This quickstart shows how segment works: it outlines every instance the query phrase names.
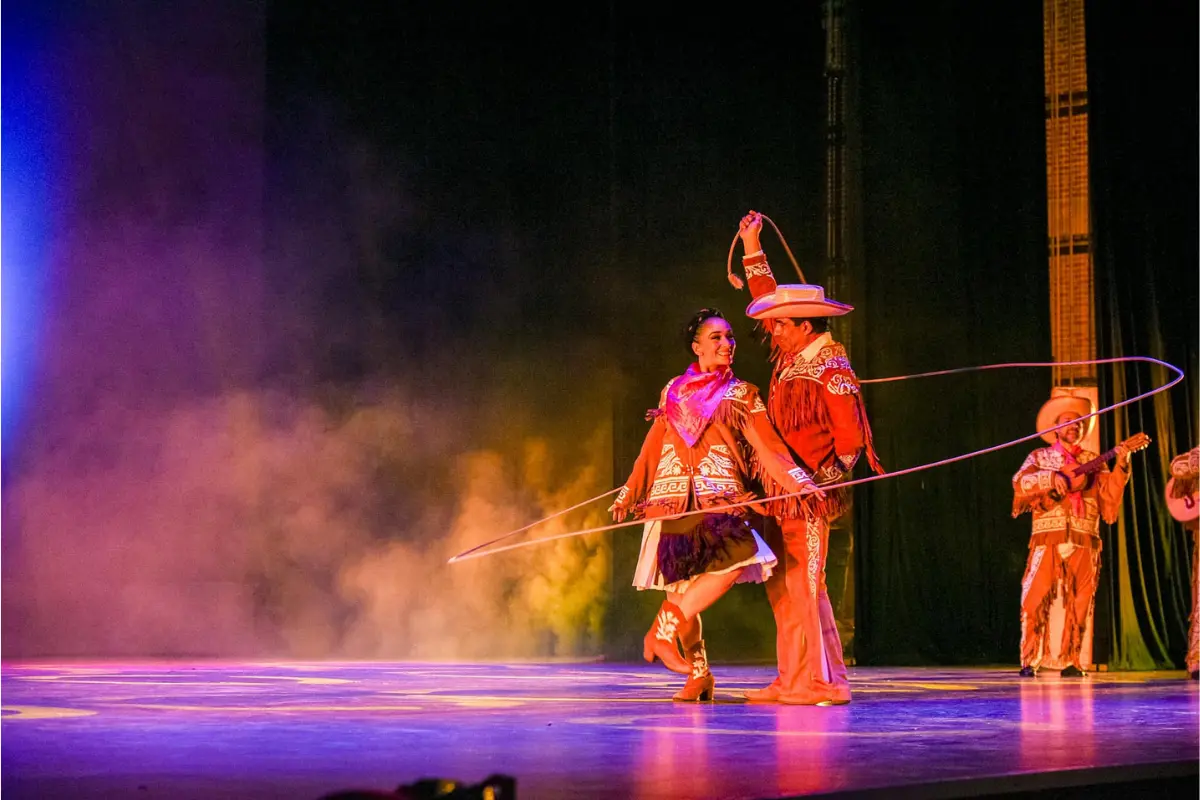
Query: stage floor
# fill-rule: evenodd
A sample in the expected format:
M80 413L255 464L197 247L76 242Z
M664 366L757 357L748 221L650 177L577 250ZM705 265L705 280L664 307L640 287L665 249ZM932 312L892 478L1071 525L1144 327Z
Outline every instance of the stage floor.
M323 794L350 788L385 790L429 776L476 783L496 772L516 777L518 798L774 798L894 787L885 796L955 796L1018 787L1038 773L1043 785L1070 784L1069 770L1121 767L1120 774L1179 768L1198 758L1198 686L1182 673L1101 673L1071 681L1054 675L1021 681L1012 669L852 669L853 704L841 707L793 707L744 703L737 690L763 685L774 676L770 667L714 666L718 696L714 704L679 704L669 699L683 679L658 667L604 664L535 664L130 662L4 663L2 667L2 786L4 798L235 798L316 800ZM934 781L965 781L932 789Z

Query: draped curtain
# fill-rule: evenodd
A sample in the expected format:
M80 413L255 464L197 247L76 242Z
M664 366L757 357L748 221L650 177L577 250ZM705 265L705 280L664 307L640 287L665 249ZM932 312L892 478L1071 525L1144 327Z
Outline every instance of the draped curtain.
M1097 621L1097 655L1116 670L1182 667L1191 601L1189 587L1191 538L1167 512L1163 498L1171 457L1198 444L1196 383L1200 271L1197 259L1197 11L1194 4L1095 2L1087 5L1091 165L1099 353L1103 357L1146 355L1183 368L1187 380L1150 401L1130 405L1102 418L1105 447L1141 430L1153 437L1153 446L1134 457L1134 473L1118 522L1107 530ZM1143 363L1116 365L1101 376L1101 402L1107 405L1165 383L1173 376L1163 368Z
M1041 3L1017 2L986 7L948 2L913 7L874 0L857 0L853 59L862 128L860 191L865 262L857 299L854 362L861 376L875 377L994 362L1050 360ZM1106 448L1139 429L1155 439L1152 448L1138 454L1118 525L1106 526L1102 585L1097 598L1096 657L1116 670L1181 666L1189 605L1189 540L1165 512L1162 492L1169 458L1197 443L1195 370L1197 359L1196 9L1194 4L1097 2L1085 7L1090 91L1090 157L1099 356L1148 355L1181 366L1189 378L1170 392L1102 416L1101 436ZM1030 518L1010 518L1011 476L1037 441L982 457L863 487L856 495L859 664L1016 663L1020 581L1027 552ZM891 470L924 463L1028 435L1051 386L1050 370L1017 370L865 387L882 458ZM1099 372L1102 404L1123 399L1169 380L1165 370L1139 364Z

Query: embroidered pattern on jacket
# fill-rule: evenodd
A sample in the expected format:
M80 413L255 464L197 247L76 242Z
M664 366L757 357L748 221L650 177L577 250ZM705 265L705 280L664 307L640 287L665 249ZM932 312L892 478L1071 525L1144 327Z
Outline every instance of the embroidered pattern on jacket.
M725 444L713 444L696 463L694 468L684 463L672 443L664 443L655 477L648 493L648 504L659 504L688 497L693 488L698 501L715 497L730 497L742 495L746 491L738 472L737 464Z
M836 395L853 395L859 393L859 389L855 380L851 377L841 373L832 375L826 385L827 390Z
M720 496L731 496L742 493L742 485L736 471L736 465L729 452L728 447L722 444L716 444L711 447L706 455L699 460L696 467L695 488L697 497Z
M787 471L787 474L793 478L798 483L803 484L812 480L805 470L798 466Z
M767 262L764 259L763 261L748 264L743 261L743 265L747 278L754 277L773 277L773 274Z
M800 379L822 381L827 372L836 372L829 379L826 385L832 393L842 395L858 394L858 388L854 373L844 347L838 343L833 343L821 348L813 360L805 360L797 353L778 372L777 381L782 382Z
M727 388L724 395L724 399L744 402L746 397L750 390L750 386L747 382L738 380L732 383Z

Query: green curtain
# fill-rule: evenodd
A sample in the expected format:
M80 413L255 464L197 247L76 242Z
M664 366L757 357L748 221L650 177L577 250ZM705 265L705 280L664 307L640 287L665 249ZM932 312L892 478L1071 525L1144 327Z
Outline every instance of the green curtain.
M1100 356L1147 355L1183 368L1188 378L1171 391L1103 417L1102 437L1107 446L1141 430L1154 439L1152 447L1134 457L1134 472L1117 524L1108 528L1097 620L1097 656L1116 670L1182 667L1186 651L1187 618L1190 611L1190 537L1167 513L1163 499L1170 458L1198 443L1196 378L1198 329L1197 202L1197 12L1194 4L1099 2L1086 5L1090 114L1090 155ZM1102 374L1101 401L1105 405L1163 384L1172 377L1167 370L1150 364L1118 365Z

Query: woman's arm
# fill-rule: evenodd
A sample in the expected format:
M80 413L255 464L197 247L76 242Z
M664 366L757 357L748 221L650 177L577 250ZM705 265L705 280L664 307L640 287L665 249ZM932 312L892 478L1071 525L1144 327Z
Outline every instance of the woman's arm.
M615 522L621 522L642 499L652 478L652 473L657 467L665 432L665 424L663 416L657 416L654 421L644 440L642 447L628 478L618 493L615 501L609 509Z

